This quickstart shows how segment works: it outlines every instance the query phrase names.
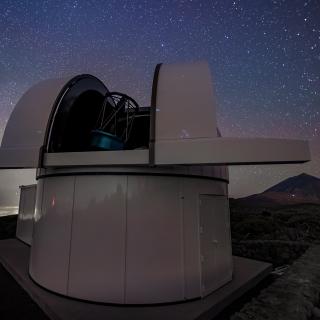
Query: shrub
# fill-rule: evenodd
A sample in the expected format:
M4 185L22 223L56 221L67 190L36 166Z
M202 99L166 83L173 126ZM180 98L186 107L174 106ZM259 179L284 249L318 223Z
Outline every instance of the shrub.
M251 319L260 320L272 320L276 319L281 320L302 320L310 318L315 305L319 302L320 290L320 245L309 248L303 256L293 263L288 272L274 282L268 287L262 291L258 297L244 306L241 311L234 315L230 320L247 320Z

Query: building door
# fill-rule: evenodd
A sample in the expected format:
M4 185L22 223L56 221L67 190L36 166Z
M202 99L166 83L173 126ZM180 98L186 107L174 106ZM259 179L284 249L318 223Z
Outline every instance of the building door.
M202 296L206 296L232 279L232 253L231 246L230 225L228 200L226 196L204 195L200 195L199 208L200 217L199 221L200 237L201 280L201 288Z

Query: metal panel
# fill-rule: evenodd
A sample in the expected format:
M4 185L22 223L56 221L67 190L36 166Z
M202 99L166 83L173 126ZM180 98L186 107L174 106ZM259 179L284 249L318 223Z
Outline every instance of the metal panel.
M30 88L20 99L14 109L10 117L6 126L1 145L0 154L0 167L5 168L37 168L40 148L44 143L44 139L48 122L52 108L57 97L63 87L70 79L66 78L64 79L53 79L42 81Z
M40 210L39 197L37 201L34 227L33 244L31 248L30 267L29 271L34 280L43 286L61 294L67 294L67 284L68 272L72 214L74 186L74 177L65 177L47 178L39 183L44 183L43 187L42 204ZM38 192L41 194L41 185Z
M53 153L45 153L44 158L44 167L55 167L78 166L117 165L117 166L130 164L131 165L140 165L149 163L149 155L148 150L123 150L119 151L99 151L77 152Z
M212 292L232 279L232 257L230 232L229 213L228 201L226 197L207 195L200 195L200 224L199 226L200 242L201 279L202 297Z
M16 237L21 240L19 236L20 230L19 231L20 225L19 227L19 222L20 218L22 220L20 217L21 214L21 217L24 211L24 207L25 195L24 191L23 193L21 187L20 189L20 196L19 200L18 217L16 231Z
M204 182L198 179L191 179L185 178L183 181L182 192L183 198L183 208L184 252L185 287L185 298L188 299L196 298L201 296L200 279L200 262L199 264L200 256L199 248L198 227L198 200L199 186ZM203 181L212 184L218 184L214 181Z
M302 140L222 138L217 134L216 117L216 105L212 85L212 81L208 64L204 62L176 64L165 64L156 69L156 87L154 95L156 111L155 120L155 143L151 142L154 153L152 160L155 165L183 164L237 164L270 163L288 163L305 162L310 160L310 154L308 142Z
M67 174L69 175L73 173L76 174L112 174L113 172L115 174L156 175L168 176L172 175L176 176L178 175L189 176L200 176L214 178L228 179L227 169L223 166L209 166L213 169L209 170L205 170L205 174L203 171L201 166L190 166L186 165L174 166L140 166L142 165L128 166L121 165L114 166L110 165L106 166L99 165L101 166L77 166L51 167L41 168L38 172L38 176L48 175ZM110 151L105 151L106 157Z
M155 127L156 131L156 141L167 140L195 139L196 138L211 138L217 136L215 102L209 65L205 62L195 62L197 63L165 64L161 65L160 71L158 76L156 98L156 123Z
M183 244L182 223L182 212L179 194L180 182L178 178L158 177L138 177L128 176L127 224L126 297L126 303L157 303L184 300L184 294Z
M32 185L28 186L20 186L20 195L19 212L17 222L16 237L21 240L30 245L32 244L33 222L35 209L36 193L36 185Z
M211 139L190 139L171 141L156 141L155 148L155 164L159 165L180 164L226 164L230 165L249 164L295 163L300 163L310 161L310 151L308 142L301 140L262 138L215 138Z
M200 258L199 237L199 195L204 194L227 195L227 182L198 179L192 179L184 178L182 193L184 199L183 202L183 213L184 235L184 252L185 274L185 298L190 299L201 296L201 276L200 278L201 270Z
M78 298L101 302L124 303L125 248L126 212L126 198L127 176L79 176L76 179L72 234L69 276L68 295Z

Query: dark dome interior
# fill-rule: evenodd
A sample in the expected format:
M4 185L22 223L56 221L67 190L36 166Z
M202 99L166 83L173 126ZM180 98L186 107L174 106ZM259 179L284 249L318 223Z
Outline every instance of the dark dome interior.
M108 90L101 81L94 77L89 75L77 76L67 84L57 105L52 116L53 125L48 131L47 144L47 152L76 152L97 150L90 145L92 131L97 129L97 124L102 109L104 98ZM140 108L135 116L129 138L124 145L124 149L148 148L149 142L149 108Z

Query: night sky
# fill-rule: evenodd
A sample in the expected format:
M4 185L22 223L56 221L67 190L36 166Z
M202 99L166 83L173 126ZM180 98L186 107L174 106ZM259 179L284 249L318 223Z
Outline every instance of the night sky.
M235 167L230 169L230 191L232 196L240 196L261 191L284 178L304 172L320 177L320 2L316 0L303 1L299 0L173 1L92 1L38 1L0 0L0 124L1 136L11 111L19 98L30 86L43 79L85 73L93 74L105 82L109 89L123 92L133 97L143 106L150 105L151 85L155 65L160 62L207 60L211 67L218 104L218 119L220 130L224 136L274 137L307 139L311 140L313 161L303 165L290 165ZM16 173L14 179L5 171L1 177L9 189L16 183L28 183L34 172Z

